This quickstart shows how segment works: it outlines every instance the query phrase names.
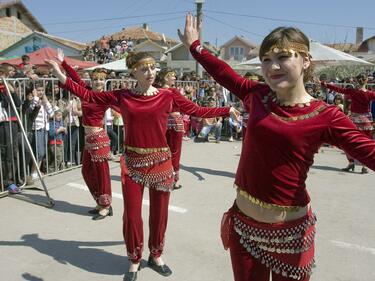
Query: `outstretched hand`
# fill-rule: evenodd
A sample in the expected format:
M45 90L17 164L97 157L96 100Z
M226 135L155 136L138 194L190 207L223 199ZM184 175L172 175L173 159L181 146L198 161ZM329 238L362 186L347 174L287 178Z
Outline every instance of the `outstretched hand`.
M199 24L197 21L197 17L193 16L190 12L186 16L185 26L184 31L182 34L180 29L178 29L178 35L182 43L188 48L189 48L191 44L195 41L199 39L199 32L201 28L201 21Z
M48 65L52 68L52 72L56 77L56 74L60 71L60 67L59 67L58 63L53 60L46 59L45 61L47 64Z
M65 84L66 80L66 77L62 72L57 62L53 60L45 60L46 64L50 66L52 69L52 74L57 78L58 78L61 83Z
M57 48L57 57L56 57L60 63L62 63L64 59L64 53L62 49L61 48Z
M229 113L231 114L236 121L239 121L240 113L235 107L230 107Z

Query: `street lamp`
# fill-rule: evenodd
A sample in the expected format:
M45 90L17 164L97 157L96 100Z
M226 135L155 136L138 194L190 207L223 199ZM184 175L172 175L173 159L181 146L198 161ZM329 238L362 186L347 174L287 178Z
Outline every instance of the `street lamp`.
M197 20L198 24L202 21L203 15L202 9L203 5L203 4L205 0L195 0L197 12ZM201 78L202 76L202 69L199 64L200 63L196 62L196 73L197 77ZM201 43L202 41L202 30L200 30L199 33L199 39Z

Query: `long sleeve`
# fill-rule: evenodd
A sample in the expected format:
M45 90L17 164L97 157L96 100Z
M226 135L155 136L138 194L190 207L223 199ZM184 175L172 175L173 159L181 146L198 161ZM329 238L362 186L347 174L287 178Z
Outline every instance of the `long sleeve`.
M98 104L112 106L112 105L119 106L119 104L115 92L119 93L122 91L111 91L103 92L99 93L85 88L74 82L68 76L65 84L64 87L78 97L87 102L92 103L96 103Z
M322 86L332 90L336 92L341 93L346 95L350 95L352 93L353 89L345 88L336 86L332 84L325 83L321 83Z
M64 60L62 63L63 70L64 69L67 73L69 77L71 77L72 80L77 83L81 86L83 87L87 87L87 84L83 81L75 70Z
M40 98L36 96L34 96L30 104L30 108L32 111L39 105L40 107L39 99L40 101Z
M173 93L173 98L175 105L179 108L181 112L185 114L203 118L208 118L222 116L229 116L229 112L230 108L228 107L217 108L205 107L201 107L197 105L193 102L184 97L175 89L171 89Z
M351 156L367 166L371 169L375 171L375 141L370 139L358 130L355 126L339 109L335 109L332 115L330 124L327 135L327 142L328 142L341 148Z
M88 87L85 81L83 81L75 70L64 60L62 64L62 66L66 71L68 75L73 81L77 83L81 86L87 88L89 88ZM120 108L116 105L110 105L112 106L110 107L116 111L120 112ZM82 113L81 114L82 116Z
M52 117L54 114L53 108L50 102L46 101L48 102L43 103L44 108L48 118Z
M199 40L195 40L190 47L190 51L192 55L217 82L230 91L236 95L239 99L243 100L247 94L260 88L269 88L266 85L244 78L235 72L228 64L221 60L211 54L201 46Z
M58 138L57 137L57 132L58 126L55 125L57 125L55 121L50 121L49 124L49 138L52 139Z
M369 100L374 101L375 99L375 91L367 91L365 92L369 99Z

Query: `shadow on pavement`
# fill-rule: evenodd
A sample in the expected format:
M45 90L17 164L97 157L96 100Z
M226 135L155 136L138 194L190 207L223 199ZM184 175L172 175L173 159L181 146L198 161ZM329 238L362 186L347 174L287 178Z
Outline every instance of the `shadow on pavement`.
M77 215L86 216L92 216L87 212L90 210L96 205L93 200L93 206L91 207L76 205L69 202L54 199L55 203L54 207L50 209L52 210L63 213L72 213ZM9 197L22 200L22 197L38 202L45 202L46 200L46 196L39 194L34 194L27 190L24 191L16 196L9 196Z
M69 264L81 269L89 272L110 275L123 275L127 270L129 266L129 262L126 256L121 256L104 251L105 250L94 248L97 247L101 247L119 245L123 247L124 241L114 241L92 242L50 239L43 239L34 233L21 236L21 241L0 241L0 246L15 246L30 247L41 253L49 256L61 264ZM25 280L40 281L44 279L33 276L28 273L22 275L29 278Z
M314 165L310 168L314 169L323 170L329 171L344 172L339 168L327 166Z
M33 281L44 281L44 279L34 276L29 273L25 273L23 274L22 275L22 276L24 280Z
M180 167L181 169L191 173L199 179L201 181L206 179L198 172L200 172L212 175L221 176L225 177L234 178L235 176L235 174L230 172L224 171L220 171L207 168L195 167L186 166L182 164L180 164Z
M122 182L121 181L121 176L113 175L110 176L111 180L118 181Z

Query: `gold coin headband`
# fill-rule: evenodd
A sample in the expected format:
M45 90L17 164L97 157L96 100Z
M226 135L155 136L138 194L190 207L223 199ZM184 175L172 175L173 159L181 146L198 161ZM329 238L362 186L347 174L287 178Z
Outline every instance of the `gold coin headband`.
M175 78L176 74L174 71L169 71L171 72L167 72L164 77L168 77L172 76L173 77L174 76Z
M95 79L105 79L107 78L107 74L102 72L95 72L92 74L92 78Z
M291 54L293 54L296 52L303 53L308 55L311 56L309 53L308 47L304 44L299 43L295 42L290 42L290 43L283 45L279 43L274 45L271 47L270 47L269 51L264 54L264 55L268 55L271 52L278 54L284 52Z
M156 66L155 61L154 59L150 58L145 58L147 59L143 59L135 64L134 65L132 68L132 70L136 71L137 69L145 67L154 67Z

